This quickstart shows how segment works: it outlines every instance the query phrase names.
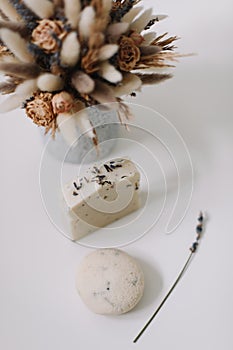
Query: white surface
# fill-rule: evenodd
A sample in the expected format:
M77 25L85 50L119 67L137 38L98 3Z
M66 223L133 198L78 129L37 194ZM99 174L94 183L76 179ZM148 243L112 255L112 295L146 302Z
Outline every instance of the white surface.
M177 68L175 78L155 88L146 88L143 94L138 97L137 102L155 108L172 122L184 138L191 154L195 172L195 185L190 208L183 222L173 234L165 236L164 231L170 209L169 202L156 226L144 238L125 248L125 251L140 259L146 275L146 287L145 296L133 312L119 317L107 317L94 315L86 309L75 291L75 271L77 265L90 250L72 243L59 234L50 222L42 206L38 181L40 159L42 150L41 140L37 128L26 119L21 110L1 117L1 167L0 276L1 280L0 299L0 345L4 350L79 349L91 350L95 347L116 350L121 346L125 349L190 349L232 350L233 346L232 331L233 314L232 247L233 243L232 204L233 191L232 186L233 165L232 156L233 139L232 134L232 92L233 54L230 34L232 30L232 2L227 0L219 2L200 1L190 2L165 0L157 5L159 13L169 13L169 18L158 27L182 35L181 51L198 52L199 56L183 60ZM131 342L145 322L155 309L173 281L187 257L189 246L193 239L198 209L207 210L209 215L206 233L198 253L187 273L149 329L136 345ZM160 280L160 288L155 287L154 280Z

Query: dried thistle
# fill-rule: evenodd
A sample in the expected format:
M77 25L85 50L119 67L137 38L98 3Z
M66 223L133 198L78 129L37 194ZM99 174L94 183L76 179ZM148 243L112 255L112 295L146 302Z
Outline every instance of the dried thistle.
M178 55L173 52L175 48L173 42L178 38L174 36L166 38L167 33L157 37L151 28L165 16L154 16L151 9L143 11L137 5L141 0L39 0L1 0L0 7L0 71L4 73L7 80L0 85L0 93L5 94L11 94L6 103L0 104L0 112L5 112L23 105L27 114L37 125L45 127L46 133L50 129L54 133L64 119L91 105L102 103L119 102L118 111L120 120L125 124L130 113L121 100L122 95L130 95L140 90L142 84L153 84L170 77L170 75L149 74L151 68L170 66L167 61L174 61ZM91 125L87 121L87 116L82 112L79 119L80 127L84 128ZM95 130L87 134L97 143Z

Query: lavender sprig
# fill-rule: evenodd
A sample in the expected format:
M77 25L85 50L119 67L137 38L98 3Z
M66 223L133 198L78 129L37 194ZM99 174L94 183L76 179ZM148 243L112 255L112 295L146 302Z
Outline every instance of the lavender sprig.
M196 227L196 231L197 235L195 240L190 248L191 253L190 253L188 258L186 262L178 276L174 283L160 304L154 313L139 333L133 341L135 343L137 342L142 335L153 320L160 310L165 303L166 301L173 291L185 272L193 256L196 252L199 244L199 242L203 233L203 227L204 217L202 212L200 212L198 219L199 224Z

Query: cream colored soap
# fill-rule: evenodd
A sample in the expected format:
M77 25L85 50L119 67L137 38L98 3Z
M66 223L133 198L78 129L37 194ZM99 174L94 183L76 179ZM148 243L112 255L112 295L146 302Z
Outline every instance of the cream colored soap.
M100 249L93 252L86 256L78 268L76 278L76 287L79 294L83 301L90 310L98 314L115 315L125 313L135 307L142 297L144 289L144 276L141 268L136 260L126 253L118 249L114 249Z
M77 240L101 227L103 227L121 218L139 208L139 198L138 194L140 175L134 163L128 159L118 158L110 161L106 162L100 166L92 166L82 177L78 177L69 182L63 189L63 194L73 240Z

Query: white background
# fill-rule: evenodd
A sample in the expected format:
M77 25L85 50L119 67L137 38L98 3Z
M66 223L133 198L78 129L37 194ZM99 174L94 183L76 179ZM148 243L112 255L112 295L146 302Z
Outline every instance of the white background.
M178 65L173 79L154 88L146 88L135 102L152 107L161 113L174 124L185 140L193 160L195 175L195 186L190 208L183 222L172 235L165 235L164 228L169 213L165 211L158 224L144 238L125 248L127 252L140 259L146 275L146 290L144 298L134 311L123 316L109 318L95 315L88 311L77 296L74 285L75 268L89 249L73 244L62 236L51 224L42 206L38 179L42 144L37 128L26 119L21 110L1 116L0 138L1 142L1 167L0 198L1 202L0 241L0 347L5 350L78 349L116 349L120 346L124 349L193 349L229 350L233 348L232 332L233 314L232 248L233 244L232 185L233 166L232 153L233 140L232 133L232 75L233 71L232 18L233 5L231 0L213 1L177 1L165 0L160 2L144 1L148 5L153 5L157 13L168 13L170 18L158 25L158 32L168 31L181 37L179 48L183 53L197 52L198 56L182 59ZM138 344L134 345L132 340L159 303L178 273L186 258L196 222L196 217L199 209L207 210L209 219L206 225L206 232L197 256L182 281Z

